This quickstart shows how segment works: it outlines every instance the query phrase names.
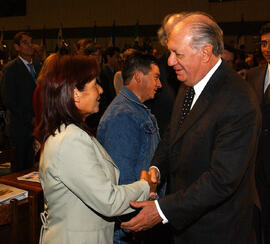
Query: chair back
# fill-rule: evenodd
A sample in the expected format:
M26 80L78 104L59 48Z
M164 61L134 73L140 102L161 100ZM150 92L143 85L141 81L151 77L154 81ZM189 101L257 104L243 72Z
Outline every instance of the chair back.
M35 196L29 195L27 199L22 200L18 201L17 199L12 199L9 204L0 205L0 237L1 243L10 244L18 244L16 243L25 244L36 244L35 237L35 231L36 229L34 221L34 214L36 210L36 201Z

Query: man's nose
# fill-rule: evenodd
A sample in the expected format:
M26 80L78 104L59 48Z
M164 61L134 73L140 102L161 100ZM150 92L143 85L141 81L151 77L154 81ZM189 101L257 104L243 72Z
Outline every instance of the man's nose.
M160 81L160 79L158 79L157 83L157 87L160 88L162 87L162 85Z
M174 66L176 64L176 60L175 55L176 54L170 53L170 55L168 59L168 65L170 66Z

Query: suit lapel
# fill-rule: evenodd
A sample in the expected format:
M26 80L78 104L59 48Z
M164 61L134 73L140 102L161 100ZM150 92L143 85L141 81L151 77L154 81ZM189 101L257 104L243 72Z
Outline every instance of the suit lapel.
M261 98L260 99L260 103L263 104L264 98L264 91L265 77L267 69L267 65L264 65L260 71L259 73L258 71L257 78L258 90L259 88L258 94L262 94Z
M29 71L25 65L19 57L18 56L17 61L18 65L20 66L23 73L25 73L26 77L27 75L28 77L29 82L31 80L35 86L36 84L36 83Z
M98 142L96 138L92 137L92 141L93 140L101 155L103 159L104 159L108 162L112 164L114 167L118 169L117 165L114 162L110 156L100 143Z
M171 142L172 140L176 134L179 128L179 123L182 113L182 108L185 95L185 91L186 87L184 84L181 84L181 85L178 92L177 96L172 113L173 116L171 118L171 126L170 130Z
M210 79L197 100L192 109L184 121L182 127L177 129L174 128L176 133L173 135L175 135L173 140L171 146L183 136L189 129L203 114L207 109L211 103L213 98L222 85L223 83L225 73L224 70L225 65L224 67L223 61L218 69L215 72ZM184 88L181 94L178 94L182 96L182 102L183 104L184 94ZM177 122L176 120L172 123L175 127L176 126ZM178 125L179 123L179 118L180 120L181 112L178 120ZM179 100L180 102L180 97ZM179 116L174 116L177 117Z

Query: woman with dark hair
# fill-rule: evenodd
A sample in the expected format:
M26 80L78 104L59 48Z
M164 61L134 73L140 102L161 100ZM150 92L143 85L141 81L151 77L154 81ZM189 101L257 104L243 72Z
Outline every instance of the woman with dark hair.
M45 206L45 211L41 214L43 223L41 234L40 243L45 244L85 243L106 244L113 243L114 217L133 211L129 206L129 201L144 200L149 197L149 184L143 179L132 184L118 186L119 170L110 157L85 126L85 118L90 114L98 112L100 95L104 91L95 81L98 74L98 66L94 59L84 56L54 55L46 63L47 72L42 72L39 78L42 107L41 121L34 134L41 144L40 171L40 180L44 192Z

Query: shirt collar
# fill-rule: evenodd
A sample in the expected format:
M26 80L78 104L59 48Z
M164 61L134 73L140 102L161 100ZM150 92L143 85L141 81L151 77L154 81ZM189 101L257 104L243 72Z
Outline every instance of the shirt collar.
M221 63L222 62L220 58L218 61L213 67L205 76L202 80L201 80L195 85L194 86L194 90L197 97L199 96L210 79L216 70L217 70Z
M27 67L28 64L32 64L32 59L31 62L29 62L21 57L22 56L18 56L21 60Z
M264 92L265 92L268 86L269 84L270 86L270 63L268 63L265 77Z

